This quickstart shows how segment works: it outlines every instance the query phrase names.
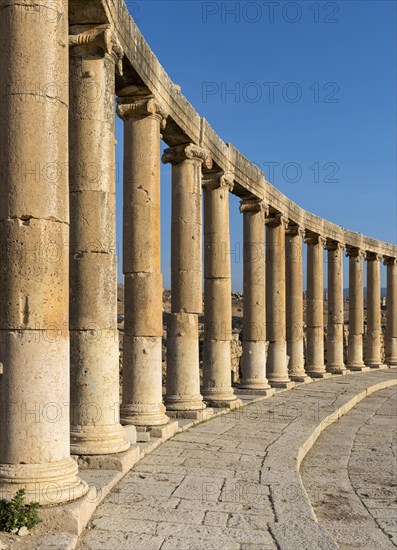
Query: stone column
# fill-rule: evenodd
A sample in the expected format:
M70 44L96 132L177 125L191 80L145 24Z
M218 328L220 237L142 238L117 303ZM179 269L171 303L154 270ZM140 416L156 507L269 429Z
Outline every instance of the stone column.
M266 377L266 361L267 357L266 326L265 279L265 215L267 211L263 202L257 199L246 199L241 202L240 210L243 214L244 222L244 295L243 338L243 352L241 361L242 373L241 388L251 390L268 390L270 386Z
M323 257L323 247L325 243L325 239L321 236L317 234L306 232L305 237L305 241L308 245L307 250L307 292L306 315L306 322L307 330L306 371L309 376L313 378L328 378L332 375L326 372L324 361L324 280Z
M287 354L289 357L288 369L291 380L297 382L309 382L310 380L305 371L304 366L303 323L303 288L302 265L302 237L304 232L300 226L291 224L287 227L286 236L286 324Z
M231 290L230 245L229 212L229 192L234 182L222 173L206 174L204 181L204 336L203 359L203 380L202 391L205 399L214 406L225 406L234 407L241 404L234 394L231 384L231 349L232 327Z
M202 193L202 163L209 169L212 165L212 161L205 150L193 144L186 144L166 149L162 158L163 163L172 163L172 222L171 245L171 312L168 316L167 331L167 360L166 405L168 410L177 412L179 416L202 410L205 406L200 392L198 315L202 312Z
M0 67L2 100L0 104L0 255L0 285L1 291L0 324L0 404L0 495L8 500L20 489L25 489L26 502L37 501L41 504L59 504L85 495L88 486L77 477L77 464L70 456L69 397L69 286L68 115L68 1L52 4L53 18L38 17L39 12L46 9L46 0L36 0L33 18L30 4L10 0L2 5L0 19Z
M123 218L123 271L125 275L125 302L123 376L123 387L121 415L123 424L133 424L137 426L151 426L162 425L168 422L162 399L162 279L160 261L160 127L166 115L163 109L153 97L119 97L118 114L124 121L124 195Z
M387 320L386 329L385 352L385 363L390 366L397 366L397 258L385 258L384 263L387 267Z
M367 370L363 361L363 345L364 323L363 266L363 259L366 255L361 249L349 247L346 254L349 258L349 325L348 348L347 368L353 371L358 371Z
M344 341L343 337L344 323L343 290L343 245L335 241L328 240L326 244L326 248L328 252L328 314L327 337L327 360L326 371L335 374L346 374L348 372L344 364Z
M269 344L267 363L267 377L272 387L289 387L290 383L288 372L288 363L286 341L286 307L285 284L285 232L287 220L283 215L277 214L267 220L266 227L266 334Z
M83 27L71 28L70 45L70 109L69 118L70 152L70 293L71 381L71 451L76 454L103 454L123 451L130 447L119 420L119 353L117 324L117 271L116 246L114 101L115 77L115 64L121 60L122 50L112 30L106 25L81 32ZM96 98L93 102L93 91Z
M372 368L380 368L384 367L381 357L381 301L380 278L380 266L381 256L374 253L367 253L367 330L366 341L365 364Z

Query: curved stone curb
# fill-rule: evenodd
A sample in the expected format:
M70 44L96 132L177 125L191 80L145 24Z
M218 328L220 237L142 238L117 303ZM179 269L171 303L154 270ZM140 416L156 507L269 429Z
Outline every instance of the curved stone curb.
M346 393L341 395L336 399L335 408L331 413L326 409L310 409L311 401L306 399L304 412L296 423L290 424L280 437L268 448L268 452L263 465L261 483L269 485L276 521L269 524L269 528L277 544L284 550L305 550L313 548L328 550L339 548L330 535L318 522L301 479L299 471L302 460L311 448L323 430L336 421L350 410L359 402L373 393L397 384L397 377L393 377L369 386L357 392L357 388L348 388Z

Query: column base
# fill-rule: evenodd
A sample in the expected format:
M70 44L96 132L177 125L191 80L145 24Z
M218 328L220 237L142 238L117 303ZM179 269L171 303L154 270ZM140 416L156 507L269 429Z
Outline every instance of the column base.
M345 365L326 365L326 371L332 374L336 374L341 375L347 374L350 372L346 369Z
M38 502L41 506L61 504L75 500L85 495L88 491L88 484L80 479L77 475L78 471L78 467L76 462L73 458L69 457L60 461L43 464L0 464L0 495L2 499L10 500L20 488L25 490L25 503Z
M206 408L206 406L203 402L203 398L200 394L195 396L183 396L171 395L165 397L165 404L167 411L189 412L190 411L200 411Z
M302 375L295 375L291 374L290 377L291 381L299 383L308 383L312 382L312 381L311 377L306 374Z
M167 408L167 413L170 418L176 418L196 420L202 421L207 419L213 416L214 412L212 408L204 406L201 410L188 410L182 411L168 410Z
M350 374L350 372L344 365L339 367L335 366L327 367L327 372L329 372L332 374L340 374L344 375L346 374Z
M237 385L238 391L243 390L265 390L270 389L270 385L267 379L257 380L259 379L250 379L246 380L242 380L238 386Z
M332 377L332 373L326 371L324 367L324 370L322 371L307 371L307 375L311 377L313 379L328 379Z
M354 372L363 372L368 371L371 369L363 363L359 363L355 364L354 363L350 365L348 363L346 366L347 369Z
M253 389L243 388L239 386L236 389L237 394L243 396L253 396L257 395L269 397L275 394L275 388L271 388L270 386L266 389Z
M383 370L388 368L388 365L386 364L367 364L365 365L371 369L379 369Z
M292 381L283 382L279 381L275 381L275 382L270 381L271 386L272 388L285 389L290 389L294 387L295 387L296 383Z
M203 397L207 405L216 408L225 408L232 409L240 407L242 405L242 401L232 392L233 391L225 393L214 390L213 392L209 391L203 391Z
M395 367L397 366L397 360L386 360L386 363L390 368Z
M163 404L151 404L153 405L145 404L123 404L121 407L121 424L126 425L131 424L137 426L157 426L166 424L170 421L168 417L165 413L165 408Z
M95 455L112 454L126 451L130 445L129 441L124 436L124 431L120 423L109 426L71 426L71 454L78 455Z

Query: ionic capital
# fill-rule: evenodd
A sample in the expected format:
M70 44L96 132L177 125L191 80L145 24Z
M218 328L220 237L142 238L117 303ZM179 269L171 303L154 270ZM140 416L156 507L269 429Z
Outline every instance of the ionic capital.
M372 252L368 251L370 252L367 251L366 256L366 260L369 261L381 261L382 259L382 255Z
M322 235L313 233L311 232L305 231L304 242L309 245L319 245L322 247L324 247L326 240Z
M170 163L174 165L179 164L187 160L197 160L201 162L205 168L210 169L212 168L212 159L208 151L201 147L191 143L188 144L178 145L165 150L162 156L162 160L163 164Z
M111 56L114 60L119 74L122 75L122 59L124 55L123 49L118 39L112 26L108 24L92 27L88 27L84 25L76 25L71 27L71 33L69 36L69 47L73 55L80 55L83 53L90 55L94 52L100 51L105 55Z
M240 203L240 212L243 213L255 213L253 214L259 213L262 215L263 223L265 223L266 216L268 215L269 209L268 205L265 204L263 200L255 198L251 198L247 199L243 199Z
M303 237L305 233L304 229L299 224L289 223L288 224L286 230L286 235L291 236L298 236Z
M331 239L326 238L325 248L326 250L332 252L339 252L345 248L345 245L342 243L338 241Z
M359 248L355 247L347 246L346 251L346 256L349 257L353 257L361 259L366 257L366 252L363 250Z
M281 226L287 227L289 221L287 217L281 213L276 213L278 214L271 215L267 217L265 222L267 226L271 228Z
M389 266L397 266L397 258L389 257L385 257L383 263L384 265Z
M164 128L167 115L165 108L159 103L153 95L149 95L147 96L130 96L120 97L116 100L118 104L117 109L117 113L120 118L125 121L134 118L141 118L149 116L153 116L158 118L162 124L162 128Z
M226 173L222 171L218 172L208 172L203 175L202 185L204 189L213 190L221 188L231 192L234 186L233 177L233 173Z

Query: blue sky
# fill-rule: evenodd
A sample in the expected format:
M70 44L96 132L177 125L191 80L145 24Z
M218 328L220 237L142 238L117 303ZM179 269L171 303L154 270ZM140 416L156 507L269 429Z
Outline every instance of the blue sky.
M230 142L264 170L267 179L302 207L339 225L390 242L396 242L396 3L392 1L287 2L251 1L126 1L127 5L145 38L173 81L181 86L182 92L201 115L205 117L225 142ZM162 168L162 259L164 286L170 287L170 168L168 164ZM242 220L238 210L239 199L230 197L232 248L242 249ZM233 289L242 289L242 260L235 254L232 258ZM122 123L116 120L117 162L122 166ZM118 240L121 244L121 169L118 180ZM348 274L345 262L345 287ZM386 281L382 267L382 285Z

